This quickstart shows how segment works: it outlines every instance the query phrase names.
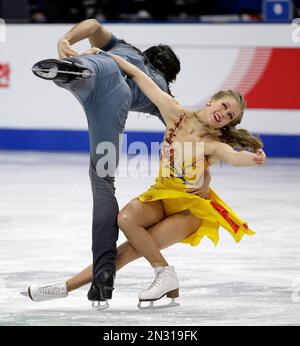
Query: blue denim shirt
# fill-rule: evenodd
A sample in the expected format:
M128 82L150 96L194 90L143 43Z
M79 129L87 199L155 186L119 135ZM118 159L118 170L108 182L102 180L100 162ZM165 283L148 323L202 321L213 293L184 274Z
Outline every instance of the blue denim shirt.
M144 57L135 49L131 45L124 41L119 39L113 35L109 43L101 49L103 50L119 56L141 69L145 73L164 91L168 93L169 91L167 83L163 75L158 71L145 64ZM131 110L133 111L151 114L159 117L162 122L165 123L158 109L144 94L133 80L127 77L126 81L130 88L132 93L132 99Z

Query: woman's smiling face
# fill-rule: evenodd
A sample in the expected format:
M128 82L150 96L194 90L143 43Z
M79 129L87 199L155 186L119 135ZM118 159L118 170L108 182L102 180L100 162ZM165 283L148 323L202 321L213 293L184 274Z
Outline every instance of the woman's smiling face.
M238 118L241 113L241 109L239 104L234 98L230 97L224 97L219 99L215 100L214 99L210 100L205 109L206 117L205 122L210 126L214 128L221 128L227 125Z

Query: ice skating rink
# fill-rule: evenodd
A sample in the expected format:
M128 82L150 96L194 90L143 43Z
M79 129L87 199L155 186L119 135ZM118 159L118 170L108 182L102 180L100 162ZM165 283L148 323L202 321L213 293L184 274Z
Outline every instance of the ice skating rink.
M30 284L45 284L64 279L81 270L91 262L91 195L88 174L88 154L58 154L1 152L0 157L0 235L0 325L108 325L112 326L165 325L300 325L300 165L300 160L282 160L270 159L265 167L255 168L235 168L217 165L212 170L212 187L248 222L250 227L258 233L252 237L245 236L240 244L235 244L228 234L222 230L219 246L215 248L209 240L204 240L196 249L184 244L178 244L163 252L171 264L176 266L180 282L180 307L166 310L137 311L137 298L139 291L151 283L154 276L151 268L142 258L122 269L117 275L113 299L108 310L94 311L86 297L88 286L72 293L65 299L36 303L18 294ZM117 196L121 207L131 199L148 188L155 178L117 178ZM125 238L120 234L120 243Z

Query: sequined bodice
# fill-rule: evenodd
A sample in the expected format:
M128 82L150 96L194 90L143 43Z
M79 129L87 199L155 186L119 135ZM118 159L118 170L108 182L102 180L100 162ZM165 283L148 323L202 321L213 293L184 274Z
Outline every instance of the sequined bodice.
M160 158L160 177L167 178L179 178L187 185L195 185L203 175L204 171L208 168L208 163L207 159L204 155L204 142L194 143L199 150L197 151L201 154L195 155L182 155L187 153L183 147L186 143L175 142L175 138L178 130L182 124L186 116L186 113L180 115L173 128L168 129L162 144Z

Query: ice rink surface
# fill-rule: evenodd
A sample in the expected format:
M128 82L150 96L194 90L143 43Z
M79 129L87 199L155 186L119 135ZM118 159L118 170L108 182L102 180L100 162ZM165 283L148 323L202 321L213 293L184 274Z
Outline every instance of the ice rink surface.
M88 154L58 154L1 152L0 160L0 325L103 325L110 326L165 325L300 325L300 160L270 160L264 168L235 168L224 165L212 167L212 186L219 194L257 233L254 237L245 236L240 244L236 244L226 231L221 230L220 244L216 247L208 240L204 240L196 249L184 244L178 244L163 252L170 264L175 265L180 282L180 307L153 311L137 311L137 294L153 281L154 274L147 262L142 259L130 264L119 272L116 279L113 299L110 303L110 309L98 312L92 309L86 297L88 286L70 294L67 298L43 303L35 303L18 293L30 284L41 284L66 279L91 263L91 195L88 174ZM142 178L118 178L116 186L120 207L149 187L155 177ZM119 243L125 238L120 234Z

